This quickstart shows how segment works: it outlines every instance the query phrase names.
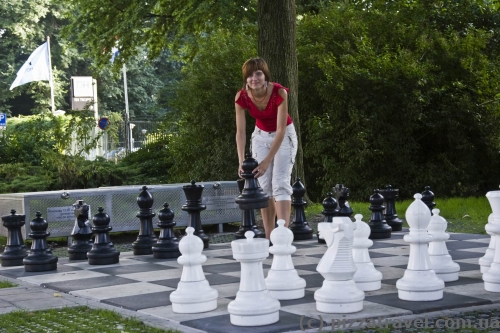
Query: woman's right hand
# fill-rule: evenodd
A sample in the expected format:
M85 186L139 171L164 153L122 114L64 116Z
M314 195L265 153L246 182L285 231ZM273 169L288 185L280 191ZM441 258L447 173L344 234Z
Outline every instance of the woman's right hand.
M240 163L238 170L238 176L241 178L243 178L242 173L243 175L243 171L242 166Z

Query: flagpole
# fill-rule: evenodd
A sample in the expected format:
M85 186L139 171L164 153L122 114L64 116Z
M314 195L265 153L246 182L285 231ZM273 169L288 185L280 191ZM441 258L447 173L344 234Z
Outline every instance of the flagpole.
M127 86L126 67L124 63L122 69L123 70L124 88L125 105L126 115L125 123L126 133L126 152L128 153L132 151L131 142L130 123L129 114L128 93Z
M49 85L50 83L51 93L51 101L52 113L56 112L55 111L54 96L54 87L52 71L51 65L51 61L50 42L50 38L51 37L47 36L47 43L49 66L50 80Z

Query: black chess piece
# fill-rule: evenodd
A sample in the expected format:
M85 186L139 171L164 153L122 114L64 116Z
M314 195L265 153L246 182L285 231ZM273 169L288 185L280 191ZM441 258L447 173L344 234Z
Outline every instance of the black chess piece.
M293 193L292 194L292 200L291 205L293 206L294 210L293 222L291 223L290 228L294 235L294 240L305 240L312 239L313 235L313 230L308 224L305 214L304 210L307 203L304 199L304 197L306 190L303 184L301 183L300 178L296 178L296 182L292 186Z
M399 195L399 189L393 189L391 185L387 185L385 189L380 190L381 195L384 197L385 208L384 217L388 225L392 227L392 231L402 231L403 221L398 217L395 206L395 201Z
M91 250L92 246L92 235L91 224L89 220L89 216L90 206L82 200L77 200L73 205L75 218L75 222L73 230L71 233L72 239L73 237L72 244L68 247L69 259L72 260L87 260L87 252Z
M348 202L349 193L349 189L343 186L343 184L337 184L334 188L336 198L338 205L338 215L336 216L342 216L351 217L353 213L353 211Z
M193 234L201 238L204 244L204 248L209 248L209 238L204 232L202 226L201 219L200 215L201 211L206 209L206 205L202 205L202 194L204 189L204 185L196 185L194 180L191 180L191 184L183 186L183 190L185 194L186 200L186 204L182 206L182 210L188 212L188 222L187 227L193 227L195 230Z
M169 204L165 202L162 209L158 212L159 223L158 221L157 225L160 229L160 234L157 243L153 245L152 249L154 258L161 259L178 258L181 254L179 250L179 241L174 233L174 228L177 223L173 221L174 219L174 212L169 208Z
M87 254L89 265L104 265L115 264L119 262L120 251L116 250L110 239L109 233L113 228L109 226L110 220L109 214L104 213L104 208L100 207L98 209L98 214L94 215L93 220L94 227L92 227L95 237L92 249Z
M383 239L391 237L392 228L389 226L384 218L383 213L385 207L383 206L384 198L380 193L379 189L375 189L373 194L370 198L370 204L369 209L372 211L371 218L368 224L370 226L371 232L369 238L372 239Z
M432 211L436 204L434 201L435 197L434 193L430 190L430 186L425 186L425 190L421 193L422 197L421 199L429 208L431 212L431 216L433 215Z
M324 223L325 222L331 222L333 221L333 217L338 216L337 203L336 199L332 197L334 196L333 195L330 191L327 195L327 197L323 200L322 204L324 209L323 209L322 213L325 217ZM318 239L318 243L325 244L326 242L324 239L319 237L319 230L317 235Z
M42 218L41 212L37 211L36 214L36 218L30 222L30 227L31 231L29 235L32 240L32 245L28 255L23 261L26 272L39 272L56 270L57 268L58 257L52 254L51 250L47 243L47 237L50 237L50 232L47 232L48 224L46 220Z
M154 201L153 197L149 191L150 188L143 186L139 195L137 198L137 203L140 209L138 214L136 215L140 220L140 227L138 236L136 240L132 244L133 251L134 255L146 255L153 254L152 247L157 241L154 231L152 220L152 218L157 215L153 212L152 208Z
M4 252L0 254L1 264L2 267L19 266L23 266L23 260L28 254L26 247L23 240L21 229L25 224L25 215L17 214L15 210L11 210L11 215L2 216L2 221L3 226L8 230L7 243L5 247Z
M239 230L235 232L235 239L245 239L245 235L246 231L251 231L255 234L254 238L265 238L265 233L260 230L257 226L255 222L255 209L242 209L241 216L242 221ZM241 197L245 185L245 181L244 177L243 179L238 179L237 182L238 187Z

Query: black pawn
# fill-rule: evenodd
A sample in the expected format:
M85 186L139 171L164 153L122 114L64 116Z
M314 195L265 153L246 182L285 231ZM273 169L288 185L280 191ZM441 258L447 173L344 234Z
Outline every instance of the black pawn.
M429 208L431 212L431 216L433 215L432 210L436 205L436 204L434 201L435 197L434 193L430 190L430 186L425 186L425 188L424 192L421 193L422 197L421 199Z
M369 238L372 239L381 239L390 238L392 229L387 223L383 216L383 212L385 208L383 205L384 199L379 190L375 189L373 194L370 198L370 204L369 209L372 211L371 218L368 224L369 224L371 231Z
M178 258L181 254L179 250L179 242L174 233L174 228L177 223L173 221L174 217L174 213L169 207L168 203L164 203L163 208L158 213L159 223L158 221L157 225L160 229L160 234L157 243L153 245L152 249L154 258L161 259Z
M254 238L265 238L265 233L258 229L257 225L255 223L255 209L242 209L241 216L241 224L239 230L235 232L235 239L243 239L247 238L243 235L247 232L245 231L250 231L254 232ZM238 179L237 182L238 187L241 197L245 184L245 179Z
M109 233L113 228L109 226L110 220L109 214L104 213L104 208L100 207L98 209L98 214L94 215L93 220L94 227L92 229L95 235L94 242L91 250L87 254L89 265L104 265L115 264L119 262L120 251L116 250L110 239Z
M87 252L91 250L92 246L92 235L91 225L89 221L89 214L90 206L82 200L78 200L74 205L73 203L74 213L76 218L74 227L71 235L73 239L72 244L68 247L69 259L72 260L87 260Z
M351 217L353 213L353 211L348 202L349 193L349 189L343 186L343 184L337 184L334 188L335 193L338 204L338 216L342 216Z
M204 244L204 248L209 248L209 238L204 232L202 228L201 219L200 215L201 211L206 209L206 205L202 205L202 194L204 189L204 185L196 185L194 180L191 180L191 184L183 186L183 190L185 194L186 200L186 204L180 208L188 213L188 222L187 227L193 227L195 230L193 234L201 238Z
M312 239L313 235L313 231L311 227L307 223L305 214L304 210L307 203L304 199L304 197L306 190L303 184L301 183L300 178L296 178L296 182L292 186L293 193L292 194L292 200L291 205L293 206L294 210L293 222L291 223L290 228L294 235L294 240L305 240Z
M26 247L23 240L21 229L25 224L25 215L17 214L15 210L11 210L11 215L2 216L3 226L8 229L7 243L3 253L0 255L1 263L1 267L18 266L23 266L23 260L28 254Z
M327 197L323 200L322 204L324 209L321 213L325 216L325 218L324 222L331 222L333 221L333 217L338 216L337 203L336 199L332 197L334 196L333 195L330 191L327 195ZM323 239L319 238L319 230L318 233L318 243L324 244L327 242Z
M385 208L384 217L387 223L392 229L392 231L401 231L403 224L403 220L399 219L398 214L397 216L395 205L395 201L398 197L399 191L398 189L393 189L391 185L387 185L385 189L380 190L381 195L384 197Z
M148 190L147 186L143 186L139 195L137 198L137 203L140 209L139 213L135 216L140 219L140 227L138 236L136 240L132 244L133 251L134 255L146 255L153 254L152 247L157 241L154 231L152 220L156 214L152 211L152 207L154 202L153 196L151 194Z
M57 266L58 258L52 254L46 239L51 235L47 231L48 225L47 221L41 217L41 212L37 211L36 214L36 218L30 222L31 233L29 235L32 240L32 245L28 256L23 261L26 272L38 272L56 270Z

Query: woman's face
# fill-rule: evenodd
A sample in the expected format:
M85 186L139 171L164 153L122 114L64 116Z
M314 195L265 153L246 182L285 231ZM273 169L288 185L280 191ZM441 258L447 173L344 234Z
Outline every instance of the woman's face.
M258 89L263 87L265 83L265 75L262 70L258 70L254 72L253 73L253 74L248 77L247 78L247 83L250 89Z

